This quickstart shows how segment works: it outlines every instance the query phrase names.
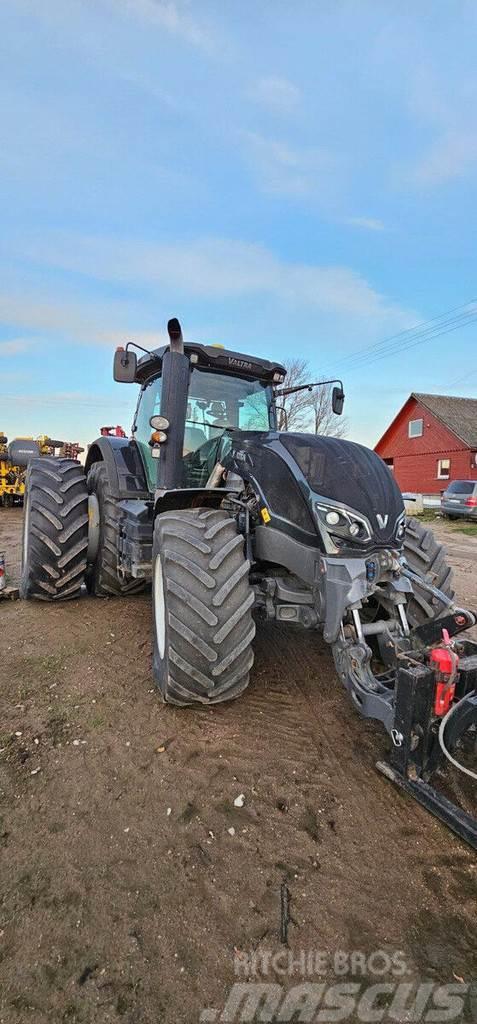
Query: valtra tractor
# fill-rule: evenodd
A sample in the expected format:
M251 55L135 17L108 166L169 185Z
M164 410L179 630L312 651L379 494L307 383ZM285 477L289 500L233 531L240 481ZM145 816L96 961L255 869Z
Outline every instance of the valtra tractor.
M445 553L430 531L415 520L406 521L402 497L389 469L374 452L348 440L277 430L277 404L294 389L285 387L285 368L278 363L212 346L184 342L178 320L168 323L169 345L137 356L131 343L115 352L114 380L141 385L130 439L104 434L90 446L85 469L72 459L35 459L28 465L21 596L49 601L78 598L83 587L98 597L134 594L152 582L154 680L164 700L177 705L211 705L238 697L248 685L254 658L255 619L263 618L319 631L332 651L338 675L359 714L381 721L392 740L390 760L379 766L383 772L475 846L477 842L476 821L429 784L433 771L462 744L477 722L477 644L462 635L476 620L473 613L456 606ZM341 414L344 400L342 383L335 380L332 395L334 413ZM475 778L475 772L459 763L463 771Z

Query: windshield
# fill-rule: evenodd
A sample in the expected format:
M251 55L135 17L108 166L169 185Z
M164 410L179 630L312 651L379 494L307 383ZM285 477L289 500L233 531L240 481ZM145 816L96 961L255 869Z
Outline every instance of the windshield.
M190 450L194 450L207 440L217 437L228 428L244 430L268 430L272 425L272 388L257 381L193 369L191 375L188 398L186 429L184 448Z
M243 430L264 431L275 428L272 387L255 380L215 373L193 368L190 377L183 454L189 456L210 442L218 440L227 428ZM151 436L150 417L160 413L162 379L158 377L144 386L141 392L134 425L134 435L143 456L149 487L154 490L157 467L148 442Z
M471 494L473 491L475 485L473 481L467 481L455 481L450 484L447 489L447 493L462 494Z

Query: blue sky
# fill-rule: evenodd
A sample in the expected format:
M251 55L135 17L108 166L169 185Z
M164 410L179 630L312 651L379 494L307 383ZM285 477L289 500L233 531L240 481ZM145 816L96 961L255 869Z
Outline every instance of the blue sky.
M10 0L0 14L0 428L10 435L43 432L89 442L105 422L130 425L137 389L111 382L114 345L131 338L146 346L160 343L168 316L179 315L188 338L279 358L300 354L308 359L314 376L337 371L344 377L351 438L373 445L410 390L471 395L477 394L476 324L379 361L347 362L355 351L477 297L476 267L477 77L475 62L477 8L474 2L391 2L231 0Z

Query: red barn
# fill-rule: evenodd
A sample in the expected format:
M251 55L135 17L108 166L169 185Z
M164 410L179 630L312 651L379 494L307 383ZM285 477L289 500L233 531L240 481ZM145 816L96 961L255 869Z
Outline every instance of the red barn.
M477 399L464 398L416 393L412 393L377 444L375 450L394 472L398 485L403 492L413 492L425 494L437 494L445 489L449 480L468 479L477 480Z

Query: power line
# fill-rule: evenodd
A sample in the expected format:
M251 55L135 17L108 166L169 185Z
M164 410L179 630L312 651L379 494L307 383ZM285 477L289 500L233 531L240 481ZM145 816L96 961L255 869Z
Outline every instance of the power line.
M401 352L452 331L460 329L477 320L477 300L473 299L467 302L409 328L390 336L372 345L361 348L338 361L334 366L344 366L345 372L362 367L378 360Z
M477 370L469 372L443 384L439 385L434 385L440 390L447 388L451 388L467 380L476 376Z
M477 311L477 300L473 299L465 303L452 308L425 321L420 322L412 327L403 330L369 346L365 346L343 359L346 361L360 355L371 353L395 342L425 330L431 330L433 324L438 327L441 322L453 317L454 314L465 317L472 315ZM460 314L461 310L467 311Z
M474 322L477 318L477 310L469 309L468 311L457 316L444 315L440 319L434 318L433 322L403 333L394 339L388 339L371 349L360 350L348 357L345 361L348 368L371 362L384 355L392 355L400 352L419 343L430 340L450 330L456 330Z
M349 373L352 370L357 369L383 359L400 353L434 339L460 329L476 321L477 319L477 309L474 314L448 321L444 321L440 324L426 331L418 332L407 339L407 343L398 345L378 351L368 357L359 358L346 368Z

